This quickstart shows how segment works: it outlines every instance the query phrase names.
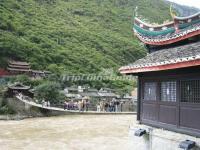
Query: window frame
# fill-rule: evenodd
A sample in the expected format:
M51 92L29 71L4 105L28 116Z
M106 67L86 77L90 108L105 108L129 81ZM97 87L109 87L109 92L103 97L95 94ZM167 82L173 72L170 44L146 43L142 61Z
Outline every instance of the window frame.
M160 102L169 103L176 103L178 99L177 97L178 93L178 86L177 88L178 84L178 81L176 80L161 80L159 83L159 88L160 92L159 97L160 95L160 101L159 99ZM162 99L162 83L166 82L164 83L169 82L175 82L175 97L174 95L175 99L174 101L173 101L169 99L169 100L164 99L166 100Z
M200 95L200 78L194 78L190 79L184 79L180 80L180 85L179 83L180 88L179 93L180 91L180 103L186 103L184 104L188 103L189 104L200 105L200 96L198 102L193 102L196 100L193 99L192 101L188 100L190 101L186 100L188 101L183 101L182 94L183 92L182 87L183 89L182 84L182 82L185 82L190 81L188 82L193 81L199 81L199 89L198 87L199 93L199 97ZM193 94L192 97L195 97ZM190 99L192 98L187 98Z
M158 89L159 91L158 86L158 81L147 81L149 80L145 81L144 80L143 85L142 96L142 100L146 102L156 102L158 99ZM145 99L145 83L155 83L155 99Z

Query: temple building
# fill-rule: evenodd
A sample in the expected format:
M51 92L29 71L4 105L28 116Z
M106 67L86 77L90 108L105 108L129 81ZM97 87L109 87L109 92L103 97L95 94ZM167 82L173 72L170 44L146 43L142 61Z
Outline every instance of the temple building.
M9 85L8 84L7 97L12 97L19 93L21 93L32 98L34 97L34 93L31 91L31 87L29 86L24 85L20 83L16 82L16 83Z
M30 73L32 77L37 78L44 78L51 74L51 72L49 71L33 70L32 69Z
M29 63L28 62L24 62L11 60L8 62L7 71L9 73L5 74L4 72L4 76L9 75L14 75L25 74L30 76L34 78L43 78L49 75L50 74L52 73L48 71L35 70L31 69L31 67ZM1 76L1 72L0 70L0 74Z
M29 74L31 70L30 71L31 68L29 64L30 63L25 62L13 61L9 61L8 64L7 70L12 74Z
M144 22L136 17L134 23L133 29L135 34L141 42L143 42L148 51L147 56L129 65L121 67L119 70L122 74L133 75L138 77L138 99L137 120L142 124L165 129L194 136L200 137L200 63L200 12L191 16L185 17L181 17L173 16L173 21L162 25L151 25Z

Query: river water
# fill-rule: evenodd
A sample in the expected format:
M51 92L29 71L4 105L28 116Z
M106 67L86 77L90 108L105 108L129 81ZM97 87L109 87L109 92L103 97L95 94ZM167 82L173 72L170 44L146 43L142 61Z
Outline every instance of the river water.
M19 121L0 121L0 150L64 150L134 150L134 144L131 139L131 135L129 133L129 125L133 124L136 119L134 115L94 115L84 116L75 115L73 116L67 116L53 117L41 118L27 119Z

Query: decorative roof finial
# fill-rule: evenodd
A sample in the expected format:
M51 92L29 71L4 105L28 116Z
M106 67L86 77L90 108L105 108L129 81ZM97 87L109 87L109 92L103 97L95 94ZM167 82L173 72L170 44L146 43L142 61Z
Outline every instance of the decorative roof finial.
M134 15L133 13L134 18L138 16L138 11L137 13L138 7L137 5L134 10Z
M177 16L176 12L173 8L173 4L171 2L170 9L170 14L173 19L175 16Z

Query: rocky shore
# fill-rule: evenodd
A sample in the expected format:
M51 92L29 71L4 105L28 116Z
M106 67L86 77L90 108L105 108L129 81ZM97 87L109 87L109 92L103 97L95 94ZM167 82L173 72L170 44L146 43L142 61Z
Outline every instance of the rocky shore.
M33 116L24 115L20 115L16 114L14 115L0 115L0 120L22 120L28 118L33 118Z

